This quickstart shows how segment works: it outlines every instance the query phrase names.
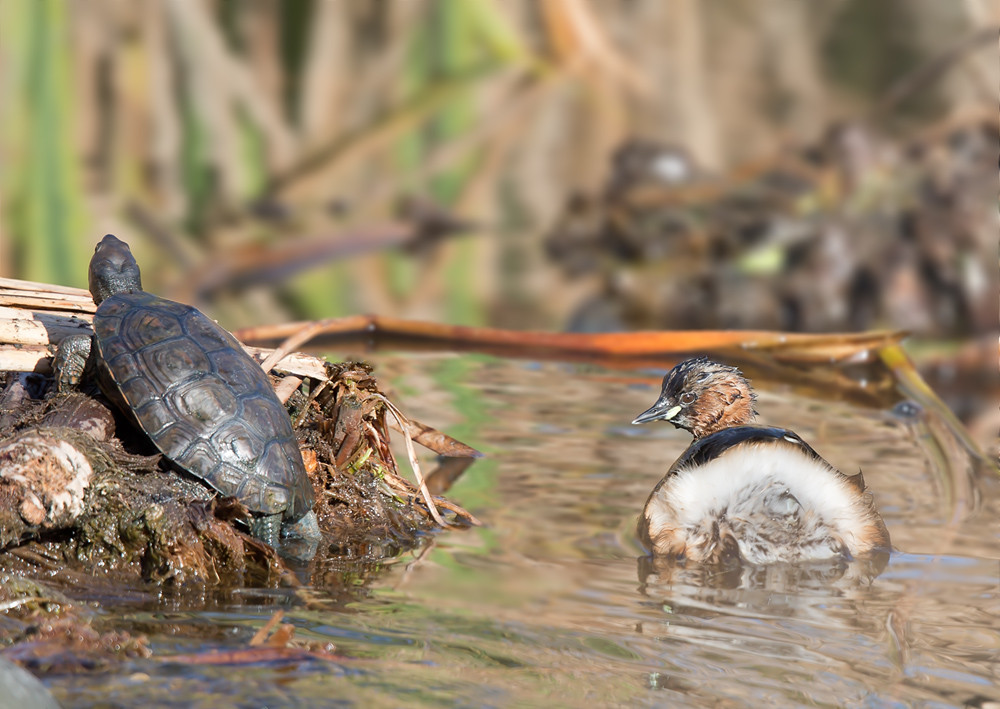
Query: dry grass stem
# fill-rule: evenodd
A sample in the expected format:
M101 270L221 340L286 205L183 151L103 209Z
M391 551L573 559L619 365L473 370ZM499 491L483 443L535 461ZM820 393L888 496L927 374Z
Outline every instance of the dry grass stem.
M409 422L396 406L381 394L375 395L384 403L387 409L397 421L403 432L407 452L411 466L413 470L425 502L432 517L442 528L451 526L443 520L428 489L420 468L413 444L412 438L409 433Z

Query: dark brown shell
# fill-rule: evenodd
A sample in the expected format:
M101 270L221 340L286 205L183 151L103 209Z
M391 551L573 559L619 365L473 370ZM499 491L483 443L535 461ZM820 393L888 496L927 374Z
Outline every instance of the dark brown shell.
M314 497L287 412L276 396L269 378L232 335L195 308L142 292L115 294L101 303L94 318L95 345L102 389L131 415L162 453L177 466L203 480L224 495L236 496L253 511L265 514L283 513L287 520L297 520L311 509Z

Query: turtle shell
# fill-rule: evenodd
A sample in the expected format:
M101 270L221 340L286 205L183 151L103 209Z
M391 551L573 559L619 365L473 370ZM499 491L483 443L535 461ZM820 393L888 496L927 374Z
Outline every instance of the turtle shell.
M233 336L195 308L140 291L113 295L102 302L94 318L96 361L103 390L130 414L168 460L226 495L235 496L255 512L269 515L282 513L287 521L297 520L311 509L314 497L287 412L275 394L269 378Z

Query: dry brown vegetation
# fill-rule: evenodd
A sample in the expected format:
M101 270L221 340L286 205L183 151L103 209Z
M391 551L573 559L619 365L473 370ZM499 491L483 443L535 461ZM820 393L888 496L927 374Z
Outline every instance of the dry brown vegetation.
M852 0L701 3L685 0L615 2L499 0L329 3L279 0L122 3L111 0L82 4L53 1L6 6L1 23L5 101L0 146L11 177L2 194L2 270L9 275L82 286L88 243L107 231L117 233L160 266L146 276L151 290L212 307L230 325L365 312L475 324L560 327L579 300L580 284L562 282L545 259L539 234L552 224L570 194L595 191L609 176L609 155L631 137L682 147L702 170L718 173L817 141L834 121L850 119L898 137L973 106L995 107L997 78L989 52L973 40L1000 19L997 2L917 3ZM348 269L330 260L407 241L414 229L412 211L399 217L396 204L405 195L433 199L476 228L470 238L419 250L412 257L355 254Z

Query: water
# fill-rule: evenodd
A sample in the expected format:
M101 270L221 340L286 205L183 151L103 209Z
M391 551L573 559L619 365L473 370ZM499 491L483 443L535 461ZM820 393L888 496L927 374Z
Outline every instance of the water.
M286 592L225 591L209 600L187 593L108 604L124 626L148 634L157 655L242 646L281 604L300 638L334 643L344 660L246 666L190 666L140 659L106 674L45 677L63 706L322 707L351 706L774 706L943 707L1000 699L1000 604L998 600L998 485L989 475L971 485L943 474L928 433L934 426L880 409L811 398L780 388L760 391L760 421L793 428L831 462L850 474L861 466L898 550L874 580L861 569L777 567L706 579L642 562L632 534L636 516L653 485L691 439L668 425L628 425L658 394L658 376L568 365L527 363L472 355L373 355L381 383L405 412L483 450L489 457L470 468L448 494L483 520L484 528L443 534L426 547L395 560L352 590L318 587L305 597Z

